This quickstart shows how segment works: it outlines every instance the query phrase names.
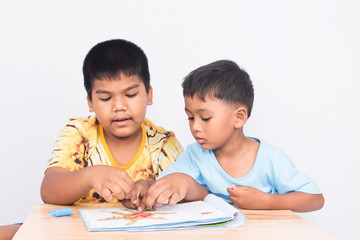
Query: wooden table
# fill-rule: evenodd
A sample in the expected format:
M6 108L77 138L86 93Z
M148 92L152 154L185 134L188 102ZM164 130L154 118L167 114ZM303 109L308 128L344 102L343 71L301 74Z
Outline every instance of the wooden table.
M92 208L119 207L119 205L111 204L79 204L70 206L74 212L71 216L59 217L54 217L47 212L52 209L65 208L64 206L46 204L42 204L35 207L13 239L16 240L26 239L47 240L55 239L59 240L64 239L121 239L136 240L140 239L153 240L160 240L164 239L169 240L192 240L190 239L223 240L233 239L240 240L269 239L274 239L279 240L284 239L289 240L306 239L327 240L332 238L293 212L288 210L241 210L246 216L246 221L243 226L236 228L221 228L201 229L145 232L127 232L123 231L103 232L89 232L82 220L77 209Z

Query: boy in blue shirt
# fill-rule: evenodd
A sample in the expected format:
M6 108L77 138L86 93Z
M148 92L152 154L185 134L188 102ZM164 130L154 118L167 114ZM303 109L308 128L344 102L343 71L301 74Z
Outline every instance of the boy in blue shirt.
M278 149L259 139L246 137L242 128L250 116L253 104L254 94L252 82L248 74L235 63L227 60L221 60L201 67L190 73L185 79L182 85L185 102L185 111L188 116L191 132L197 142L188 146L186 150L180 154L176 162L163 171L156 182L139 181L135 184L139 192L144 196L138 207L139 210L163 204L168 199L170 204L174 204L180 201L201 200L209 193L215 194L244 209L288 209L299 212L306 212L321 209L324 203L324 198L315 182L296 168L288 156Z

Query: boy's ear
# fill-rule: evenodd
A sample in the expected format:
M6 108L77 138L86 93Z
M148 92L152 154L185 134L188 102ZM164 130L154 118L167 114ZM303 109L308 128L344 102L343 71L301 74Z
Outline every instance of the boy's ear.
M244 106L238 106L234 111L234 127L237 128L242 128L246 122L248 118L247 108Z
M89 112L94 112L94 109L91 101L87 95L87 101L89 109Z
M153 104L153 89L151 85L150 84L147 98L147 105L149 106Z

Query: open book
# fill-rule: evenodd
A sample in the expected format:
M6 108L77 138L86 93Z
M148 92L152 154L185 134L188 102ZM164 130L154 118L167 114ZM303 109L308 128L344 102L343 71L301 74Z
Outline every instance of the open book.
M214 195L210 194L202 201L197 201L177 204L173 206L167 205L159 206L153 211L149 211L139 212L135 210L124 208L83 209L79 210L81 216L89 231L113 231L117 230L136 231L149 231L160 230L183 229L198 228L221 227L234 227L241 226L245 221L245 215L222 199Z

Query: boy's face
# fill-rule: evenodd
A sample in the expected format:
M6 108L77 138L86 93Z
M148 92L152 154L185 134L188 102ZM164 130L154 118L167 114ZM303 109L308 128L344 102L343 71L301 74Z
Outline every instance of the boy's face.
M207 96L204 101L195 96L192 98L186 95L185 100L185 111L188 117L190 128L193 136L203 149L208 150L214 150L225 147L235 135L237 129L235 126L236 111L235 107L221 100Z
M152 88L149 89L149 93L146 92L145 85L137 75L134 75L129 77L121 74L119 78L108 80L107 79L94 81L92 92L92 100L88 99L88 103L90 112L95 112L97 119L102 126L106 135L118 138L128 138L141 133L141 125L145 117L147 106L152 104Z

